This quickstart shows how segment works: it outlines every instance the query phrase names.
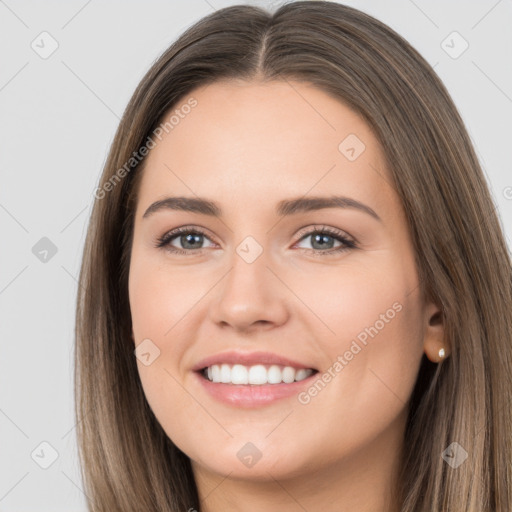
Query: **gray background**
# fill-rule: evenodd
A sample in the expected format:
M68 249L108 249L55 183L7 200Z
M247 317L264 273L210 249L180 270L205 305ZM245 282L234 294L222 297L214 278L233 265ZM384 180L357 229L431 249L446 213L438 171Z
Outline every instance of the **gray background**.
M164 1L75 1L47 2L0 0L0 220L2 228L0 259L1 354L0 363L0 512L53 511L86 511L78 468L73 412L73 347L74 305L81 254L95 187L120 117L136 85L159 54L185 29L212 10L239 3L277 7L281 2L237 2L216 0ZM354 0L346 2L384 21L411 42L430 63L447 86L464 119L486 173L509 243L512 238L511 120L512 116L512 4L510 0L446 1L407 0L381 1ZM59 44L56 52L44 59L39 54L50 51L53 39ZM457 31L470 46L458 57L465 43L451 32ZM52 36L39 36L45 30Z

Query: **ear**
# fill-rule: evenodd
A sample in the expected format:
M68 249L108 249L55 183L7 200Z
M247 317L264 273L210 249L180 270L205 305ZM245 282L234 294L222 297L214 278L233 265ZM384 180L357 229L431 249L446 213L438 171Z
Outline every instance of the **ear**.
M449 347L446 341L444 317L441 308L432 302L429 302L426 306L424 320L425 331L424 338L424 351L430 361L435 363L439 363L448 356L450 352Z

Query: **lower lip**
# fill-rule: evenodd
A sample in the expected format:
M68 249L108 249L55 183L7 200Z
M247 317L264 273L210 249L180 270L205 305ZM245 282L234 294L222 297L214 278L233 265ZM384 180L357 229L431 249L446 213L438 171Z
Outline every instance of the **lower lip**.
M202 376L201 372L195 372L201 384L207 392L215 399L233 406L250 408L267 405L282 399L296 395L305 387L309 386L317 374L314 373L305 379L297 382L289 383L258 385L239 385L219 383L214 383Z

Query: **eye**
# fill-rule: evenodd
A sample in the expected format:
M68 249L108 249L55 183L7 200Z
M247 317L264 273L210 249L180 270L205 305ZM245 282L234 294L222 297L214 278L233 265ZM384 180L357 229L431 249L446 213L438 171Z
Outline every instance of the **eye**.
M302 230L299 234L301 237L298 243L309 238L312 238L312 249L300 249L311 252L315 255L328 255L337 254L350 249L357 248L357 244L343 232L335 229L324 226L315 226L310 231ZM205 232L198 228L184 227L180 227L166 233L156 241L156 248L164 248L168 251L175 254L191 255L192 252L199 252L204 249L203 244L205 239L210 241ZM175 238L181 246L181 248L174 246ZM338 242L340 246L332 248L334 241Z
M299 241L311 239L312 249L304 249L309 251L313 251L314 255L322 255L320 256L336 254L351 249L357 248L355 241L349 238L344 232L324 226L315 226L314 229L307 232L302 231L300 234L302 235ZM333 249L334 241L338 241L341 245Z
M172 253L181 254L189 254L195 250L196 252L202 250L201 244L205 238L209 240L204 232L198 228L180 227L182 228L177 228L165 234L157 240L156 248L164 248ZM172 245L173 239L177 239L184 249L177 248Z

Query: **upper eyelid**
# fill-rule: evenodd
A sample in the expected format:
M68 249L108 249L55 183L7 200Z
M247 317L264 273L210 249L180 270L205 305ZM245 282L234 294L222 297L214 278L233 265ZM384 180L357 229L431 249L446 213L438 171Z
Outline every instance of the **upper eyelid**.
M315 224L316 225L309 226L298 231L299 240L305 236L309 236L313 233L320 232L325 232L331 236L337 236L341 238L345 238L356 243L357 241L355 238L344 230L325 225L321 225Z

